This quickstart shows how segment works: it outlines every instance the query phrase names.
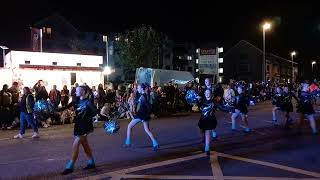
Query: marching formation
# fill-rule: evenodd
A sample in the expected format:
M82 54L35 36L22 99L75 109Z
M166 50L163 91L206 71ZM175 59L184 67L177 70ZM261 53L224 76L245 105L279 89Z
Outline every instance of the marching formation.
M284 127L289 129L294 122L290 114L294 111L293 99L297 105L297 112L301 114L298 123L300 128L305 117L308 119L313 135L318 133L314 116L315 112L313 107L320 94L319 86L315 83L303 83L298 87L292 84L246 83L240 81L228 83L224 89L221 84L212 84L207 77L204 86L197 86L194 82L190 82L185 86L183 99L186 104L186 109L190 110L195 108L200 110L200 115L198 123L199 129L203 132L204 152L210 155L210 146L211 138L217 139L216 127L219 122L214 113L218 110L230 114L231 124L231 130L237 131L238 118L244 122L243 130L246 134L252 132L248 119L248 106L253 105L261 101L271 100L273 106L272 110L272 122L277 123L283 120ZM23 94L19 100L15 100L15 105L18 105L20 113L20 132L13 138L18 139L24 137L26 125L32 126L33 132L32 138L39 138L38 124L52 116L52 112L57 111L61 101L61 111L66 111L72 109L74 113L74 139L72 152L72 156L66 165L65 169L62 174L68 174L73 172L74 165L78 157L80 145L83 147L88 158L88 162L85 169L93 169L95 166L93 155L88 139L88 134L93 131L93 123L94 119L105 120L105 133L116 133L120 127L116 120L107 113L109 106L98 101L95 101L95 96L102 96L100 92L95 92L86 85L76 85L73 90L73 94L70 102L63 97L64 100L58 100L62 96L53 96L61 93L50 93L50 101L47 101L48 95L41 80L34 87L35 97L29 87L23 87ZM155 136L150 130L149 126L152 114L156 114L152 88L147 84L139 84L132 88L126 100L127 104L124 108L124 113L131 120L127 127L126 136L123 147L130 148L132 144L132 131L135 125L142 123L145 131L151 141L153 151L158 150L160 146ZM8 90L7 84L0 93L1 117L7 117L10 110L8 104L12 103L11 94ZM63 91L69 91L65 86ZM123 102L121 95L119 103Z

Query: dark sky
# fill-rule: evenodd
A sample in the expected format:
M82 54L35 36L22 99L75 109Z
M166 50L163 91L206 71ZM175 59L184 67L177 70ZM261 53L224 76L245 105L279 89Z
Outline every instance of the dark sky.
M267 50L288 59L290 50L295 50L299 53L297 58L307 60L316 59L320 60L319 52L320 32L320 26L319 5L317 6L315 1L293 1L288 0L266 1L261 0L251 1L231 1L227 0L213 1L202 1L198 0L190 2L173 0L169 1L154 0L144 1L134 0L128 1L112 0L104 0L96 1L92 0L83 2L77 1L50 1L46 0L38 1L21 1L13 0L6 4L5 8L1 8L0 44L4 44L10 47L20 48L26 46L29 38L28 29L33 23L56 12L60 13L63 16L81 31L92 31L104 33L124 30L128 28L142 24L152 25L157 30L167 34L173 39L177 41L212 42L216 42L227 49L232 45L243 39L248 41L260 47L262 46L262 37L261 22L266 19L273 20L273 27L271 31L267 33Z

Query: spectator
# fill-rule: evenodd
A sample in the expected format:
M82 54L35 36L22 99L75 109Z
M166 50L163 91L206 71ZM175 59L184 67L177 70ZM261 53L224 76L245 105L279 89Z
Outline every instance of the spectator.
M11 106L12 118L13 121L10 127L7 128L10 129L11 129L16 127L19 122L19 114L20 116L19 107L19 103L20 93L19 86L17 82L13 82L12 87L9 88L9 91L12 95L12 102Z
M69 99L69 90L68 90L66 85L64 85L63 89L61 91L61 103L62 107L66 107L68 105Z
M75 83L73 88L71 90L71 94L72 102L77 102L76 89L79 85L78 83Z
M10 109L12 102L12 95L9 91L8 89L8 85L6 83L4 86L3 84L3 88L0 92L0 127L2 127L3 130L6 130L9 125L10 124L12 123L11 118L12 120Z
M20 107L21 114L20 115L20 132L18 135L14 136L15 139L22 138L24 137L25 131L25 127L27 123L31 126L34 132L32 136L32 138L37 138L39 137L37 125L33 119L33 115L32 115L35 102L34 103L34 98L29 88L27 87L26 86L23 90L24 92L19 105Z
M39 80L34 86L33 88L35 92L36 101L41 100L45 100L45 102L48 98L48 93L44 85L44 82L41 80Z
M57 90L56 85L53 85L53 89L50 91L49 96L50 101L54 107L56 109L57 109L60 103L61 99L61 94L59 90Z
M101 109L104 105L106 101L106 94L103 88L103 85L101 84L99 84L97 92L97 100L98 108Z

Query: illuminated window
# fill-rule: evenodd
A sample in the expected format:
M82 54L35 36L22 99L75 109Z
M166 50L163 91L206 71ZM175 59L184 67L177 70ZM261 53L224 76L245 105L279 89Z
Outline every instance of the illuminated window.
M218 49L218 53L222 53L223 51L223 47L219 48Z
M46 28L46 34L51 35L52 33L52 29L50 28Z
M197 50L196 48L196 53L199 53L199 49L200 51L199 47Z
M189 60L192 60L192 56L187 56L188 61Z
M199 59L196 59L196 64L200 63L199 62Z
M199 72L199 69L196 69L196 72Z
M219 73L223 73L223 68L219 68Z
M219 58L218 62L221 63L223 63L223 58Z

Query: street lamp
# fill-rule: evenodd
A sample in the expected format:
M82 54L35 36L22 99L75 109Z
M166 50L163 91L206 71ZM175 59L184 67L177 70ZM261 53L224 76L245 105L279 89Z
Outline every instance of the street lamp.
M316 61L312 61L311 65L312 63L312 79L313 77L313 73L314 75L313 71L313 67L316 63Z
M108 67L110 69L110 73L105 75L107 75L107 83L109 80L109 74L111 74L111 70L109 66L109 59L108 54L109 56L108 49L108 37L107 36L103 36L103 40L106 44L106 58L107 64L106 69Z
M263 71L263 81L266 81L266 64L265 49L265 32L271 28L271 24L267 22L265 22L262 27L263 31L263 69L262 67Z
M108 76L109 75L113 72L112 71L110 67L108 66L107 65L104 69L103 73Z
M291 79L293 83L294 80L294 76L293 63L293 57L296 56L296 52L294 50L292 53L291 51L291 56L292 64L291 69L292 67L292 74Z
M5 65L5 50L10 49L8 47L4 46L0 46L1 50L2 48L3 54L3 62Z

